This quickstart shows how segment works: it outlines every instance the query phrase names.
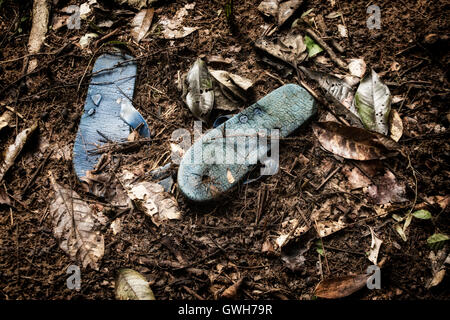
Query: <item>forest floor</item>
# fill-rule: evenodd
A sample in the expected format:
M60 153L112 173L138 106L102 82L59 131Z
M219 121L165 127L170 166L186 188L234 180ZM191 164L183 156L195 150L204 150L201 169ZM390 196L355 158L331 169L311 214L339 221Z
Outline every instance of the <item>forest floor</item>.
M193 129L195 118L183 102L177 84L178 73L185 73L199 56L207 61L217 55L227 60L220 68L250 78L254 82L247 104L240 106L242 110L285 83L307 82L320 96L324 93L306 78L284 66L280 71L263 61L264 53L255 49L254 43L272 21L257 10L258 1L234 0L232 31L224 13L223 1L197 0L183 23L200 29L182 39L165 40L150 32L139 44L131 39L129 24L137 10L102 0L78 30L64 27L48 31L36 71L28 76L23 69L31 23L32 2L0 1L0 116L9 106L15 113L13 124L1 131L0 148L3 152L20 131L39 120L39 128L0 184L1 194L10 200L0 204L0 299L115 299L115 279L120 268L132 268L146 277L157 299L219 299L226 288L244 278L235 298L248 299L315 299L315 288L322 279L366 273L372 238L369 226L382 242L377 261L382 261L380 290L360 289L349 298L367 300L450 299L449 275L432 288L427 285L434 276L427 238L435 233L450 234L448 198L450 171L448 77L449 58L448 43L449 4L441 1L376 1L381 10L381 29L367 29L367 1L333 1L305 0L291 21L310 9L308 16L314 18L313 28L326 42L337 41L344 50L342 59L363 58L369 69L374 69L388 86L393 97L402 97L391 105L403 121L403 134L399 142L410 161L400 155L382 160L363 162L343 159L323 150L310 125L325 118L329 110L320 104L317 115L286 140L280 141L280 169L277 174L238 187L219 201L205 205L188 202L174 186L172 192L183 215L182 220L169 220L157 226L139 209L119 216L122 230L103 229L105 251L97 270L88 267L81 270L81 290L70 290L66 284L68 267L75 263L60 247L54 235L49 210L53 192L47 173L51 168L60 185L71 188L88 200L93 198L83 192L74 173L71 154L85 100L95 58L117 46L137 58L138 72L133 103L150 125L155 142L119 156L124 164L133 165L145 171L170 162L170 137L176 128ZM287 233L295 252L296 237L293 229L317 224L313 217L323 217L332 221L344 221L345 228L314 241L303 255L304 263L292 269L282 259L284 254L275 241ZM398 204L394 200L382 205L371 202L364 187L353 188L349 179L355 171L371 171L375 180L390 172L404 191ZM406 242L396 230L393 215L402 217L420 208L425 208L433 214L430 220L413 219L405 230ZM329 73L343 73L328 58L326 51L303 62L303 66ZM163 2L155 7L154 23L163 15L170 16L191 1ZM85 50L77 44L85 33L103 31ZM61 16L61 8L83 2L60 0L52 7L51 18ZM45 163L24 193L26 185L51 150L55 150ZM109 19L115 23L109 28L99 29L92 26ZM349 37L341 37L336 26L344 23ZM326 18L331 12L342 12L342 18ZM290 20L279 32L284 32L292 26ZM224 113L214 109L212 119ZM447 255L447 243L440 251ZM175 181L177 166L172 171Z

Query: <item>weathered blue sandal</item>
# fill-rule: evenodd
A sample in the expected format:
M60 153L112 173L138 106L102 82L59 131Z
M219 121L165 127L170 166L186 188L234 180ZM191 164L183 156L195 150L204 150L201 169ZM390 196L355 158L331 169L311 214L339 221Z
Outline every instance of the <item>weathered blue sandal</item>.
M202 202L216 199L234 187L258 162L268 164L263 174L274 174L278 169L278 140L289 135L311 117L316 111L316 103L314 99L303 87L289 83L277 89L243 111L205 134L188 150L181 161L178 172L178 185L182 194L192 201ZM267 156L270 149L271 156ZM275 168L275 172L271 169Z
M86 175L86 171L94 169L101 154L90 152L101 145L103 140L118 142L126 140L131 129L136 129L142 137L150 137L150 132L147 124L141 115L133 106L131 101L133 97L137 67L131 56L118 53L108 53L100 56L95 62L84 108L84 112L81 118L73 150L73 163L75 171L79 179Z

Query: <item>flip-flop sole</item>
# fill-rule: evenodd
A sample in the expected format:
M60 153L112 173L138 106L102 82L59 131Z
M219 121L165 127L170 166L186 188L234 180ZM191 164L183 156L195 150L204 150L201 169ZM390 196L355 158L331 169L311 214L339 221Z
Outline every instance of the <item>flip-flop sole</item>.
M81 118L73 150L73 164L75 172L80 179L86 175L86 171L94 169L101 154L96 154L92 152L98 146L103 144L101 140L120 141L126 140L130 132L130 126L133 126L133 121L128 120L126 123L121 117L121 105L126 101L126 106L129 114L133 114L132 120L137 119L142 122L139 129L140 134L144 136L150 136L149 130L145 121L136 109L131 106L131 102L126 100L132 99L134 91L137 68L136 64L131 61L133 57L119 53L115 54L108 53L100 56L96 61L92 71L93 75L90 82L84 108L84 112Z
M315 99L302 87L291 83L278 88L249 107L214 129L208 132L188 150L181 161L178 172L178 185L182 194L191 200L200 202L212 200L222 195L231 189L255 166L256 162L267 158L268 151L271 147L272 138L277 139L285 137L298 128L314 114L317 110ZM273 129L279 129L279 138L270 136Z

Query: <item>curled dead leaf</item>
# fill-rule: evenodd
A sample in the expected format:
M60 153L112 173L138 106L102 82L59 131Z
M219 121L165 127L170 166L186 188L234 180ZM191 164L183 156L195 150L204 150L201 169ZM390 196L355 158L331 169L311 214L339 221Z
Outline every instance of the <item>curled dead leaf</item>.
M6 111L1 115L0 120L0 129L1 131L4 127L8 126L13 117L13 113L10 111Z
M361 128L345 126L335 122L318 122L313 125L313 130L315 135L324 149L335 154L347 159L364 160L383 159L396 154L400 147L395 141L381 134L374 132L370 132Z
M237 295L238 291L242 284L245 278L246 277L241 277L238 281L229 287L222 293L221 298L226 299L235 299Z
M11 200L10 198L6 192L3 188L0 188L0 205L2 204L7 205L11 205Z
M403 133L403 123L401 118L399 114L395 109L391 109L389 123L390 124L389 129L391 139L397 142L399 141Z
M150 9L146 9L142 10L136 14L131 23L131 24L133 28L131 32L132 35L135 41L139 43L144 37L148 31L151 25L154 13L154 8L148 8Z
M280 26L289 19L292 15L300 6L303 2L303 0L290 0L282 2L278 0L264 0L259 4L258 9L259 11L268 16L272 16L277 20L277 24Z
M136 181L136 176L131 171L123 170L123 172L117 177L121 183L129 197L134 202L142 209L144 213L150 217L155 225L159 226L164 220L181 219L182 214L179 209L176 199L164 191L164 187L157 183L145 181Z
M340 277L324 279L317 286L315 290L315 294L317 297L329 299L336 299L345 297L350 295L366 286L369 275L365 274L359 274L357 275L352 275Z

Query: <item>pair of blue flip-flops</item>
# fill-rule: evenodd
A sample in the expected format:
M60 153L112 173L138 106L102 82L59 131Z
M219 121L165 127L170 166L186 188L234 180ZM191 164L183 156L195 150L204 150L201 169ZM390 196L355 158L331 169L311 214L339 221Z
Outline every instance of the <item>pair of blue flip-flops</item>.
M299 127L316 112L316 104L314 99L302 86L287 84L275 90L257 102L203 135L185 154L180 164L177 177L179 190L190 200L201 202L216 199L237 185L258 162L273 166L275 160L267 156L272 147L279 144L277 139L285 137ZM142 137L150 137L150 131L147 124L141 115L132 105L131 100L133 96L137 67L131 56L119 54L104 54L97 59L93 69L93 74L74 146L73 161L76 174L81 179L86 175L86 171L94 169L100 155L88 151L102 143L102 139L113 141L126 140L131 129L137 130ZM210 161L221 157L221 161ZM235 159L230 159L229 155L234 155Z

